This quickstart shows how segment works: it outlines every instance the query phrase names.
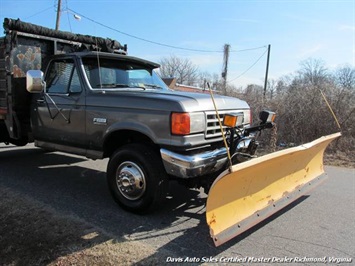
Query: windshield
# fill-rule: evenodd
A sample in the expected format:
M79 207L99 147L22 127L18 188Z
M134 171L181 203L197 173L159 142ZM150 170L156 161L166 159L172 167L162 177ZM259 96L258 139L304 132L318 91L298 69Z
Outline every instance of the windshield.
M150 89L168 89L164 82L161 79L153 70L142 65L127 61L110 59L84 58L82 59L87 79L93 89L132 89L139 89L143 90Z

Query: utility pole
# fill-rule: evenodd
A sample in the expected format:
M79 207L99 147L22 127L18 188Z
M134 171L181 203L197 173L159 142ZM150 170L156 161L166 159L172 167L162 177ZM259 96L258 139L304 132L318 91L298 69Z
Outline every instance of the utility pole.
M57 13L56 21L56 25L55 30L59 30L60 21L61 9L61 0L58 0Z
M271 46L269 43L268 48L268 52L267 57L266 68L265 79L264 86L264 90L263 99L265 103L266 97L266 92L267 86L268 76L269 66L269 62L270 54Z
M229 44L225 44L224 47L223 68L222 69L222 78L223 82L222 87L223 95L226 95L227 93L227 88L226 90L227 84L227 80L228 64L229 56L230 46Z

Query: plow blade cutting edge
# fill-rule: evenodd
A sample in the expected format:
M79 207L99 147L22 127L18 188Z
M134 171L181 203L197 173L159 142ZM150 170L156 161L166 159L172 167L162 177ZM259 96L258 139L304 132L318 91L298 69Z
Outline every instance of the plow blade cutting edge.
M214 182L209 192L206 207L206 219L210 229L210 234L216 246L218 246L247 230L294 201L309 191L325 179L323 164L323 157L324 151L330 142L342 134L336 133L315 140L306 144L269 154L237 165L233 165L231 170L224 171Z

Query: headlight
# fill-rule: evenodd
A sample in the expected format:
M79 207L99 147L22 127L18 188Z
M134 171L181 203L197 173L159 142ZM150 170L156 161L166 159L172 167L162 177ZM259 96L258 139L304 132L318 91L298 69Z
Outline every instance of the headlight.
M174 135L186 135L194 133L203 132L205 129L205 117L203 113L175 113L175 112L171 114L171 133Z

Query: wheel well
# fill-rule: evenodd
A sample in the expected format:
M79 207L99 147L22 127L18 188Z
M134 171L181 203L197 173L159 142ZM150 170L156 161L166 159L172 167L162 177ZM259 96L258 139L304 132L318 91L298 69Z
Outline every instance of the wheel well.
M144 143L154 145L154 143L150 138L143 134L139 132L130 130L122 130L111 133L105 141L104 144L104 157L109 157L120 147L126 144L131 143Z

